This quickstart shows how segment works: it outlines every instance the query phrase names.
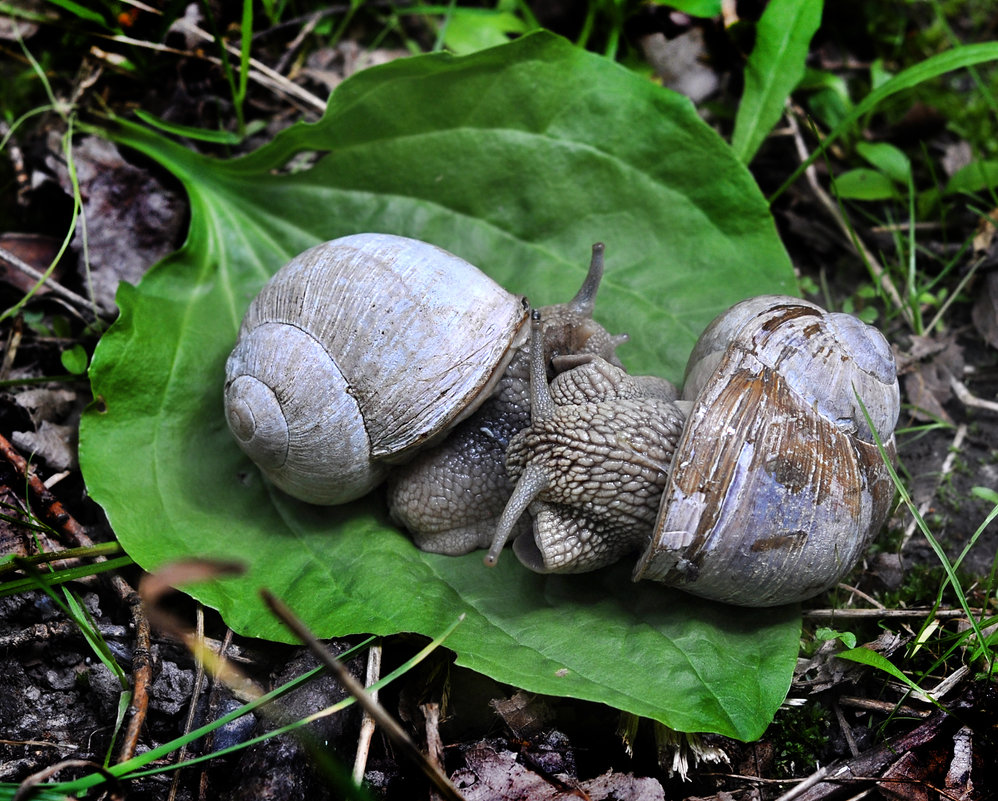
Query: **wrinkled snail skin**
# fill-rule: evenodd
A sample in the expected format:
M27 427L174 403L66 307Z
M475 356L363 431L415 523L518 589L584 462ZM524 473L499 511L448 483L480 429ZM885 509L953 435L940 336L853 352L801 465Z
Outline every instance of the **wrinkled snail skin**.
M297 256L269 281L246 312L238 341L226 364L225 407L227 422L239 445L273 483L292 496L316 504L339 504L366 494L384 477L392 464L408 460L420 448L437 441L488 398L526 333L526 302L509 293L470 264L433 245L402 237L378 234L359 234L324 243Z
M494 563L520 515L529 510L534 519L531 531L515 537L513 551L525 565L540 572L576 572L600 566L631 550L642 551L633 580L654 580L707 598L745 606L771 606L805 600L833 586L854 566L889 514L895 489L855 396L859 396L890 459L894 457L893 432L899 412L899 396L893 354L880 332L847 315L829 314L816 305L788 297L768 296L738 304L707 328L692 355L682 400L674 403L638 396L642 423L613 417L627 407L619 393L634 378L614 375L597 360L555 378L548 401L538 369L532 372L540 399L530 426L511 441L507 457L510 473L519 479L485 562ZM660 427L657 453L638 433L642 427ZM559 406L557 384L573 384L572 403Z
M497 521L515 486L504 465L509 440L531 422L529 348L520 347L490 398L470 417L454 429L443 442L420 453L412 462L392 472L387 483L388 506L393 520L410 531L418 547L426 551L457 555L488 546L493 539ZM595 298L603 272L603 245L596 243L584 285L570 302L542 308L544 322L531 342L539 343L546 378L596 356L619 366L615 350L627 337L613 336L593 320ZM525 518L516 522L516 533L528 532L531 523Z
M511 440L506 457L507 470L517 485L500 518L486 562L494 565L508 538L513 538L513 550L520 561L535 572L585 572L609 564L644 544L653 525L673 450L682 430L684 416L675 402L675 388L665 380L631 376L599 355L555 377L548 387L541 348L531 346L531 423ZM533 527L524 533L521 519L528 508L533 519ZM540 329L536 311L532 329Z

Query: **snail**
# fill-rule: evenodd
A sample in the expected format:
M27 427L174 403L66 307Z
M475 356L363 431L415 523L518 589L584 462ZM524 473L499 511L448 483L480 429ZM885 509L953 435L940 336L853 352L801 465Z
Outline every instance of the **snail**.
M611 563L627 552L642 551L632 578L654 580L711 599L747 606L770 606L804 600L832 587L853 567L889 513L895 489L874 440L879 439L892 460L900 397L892 352L880 332L849 315L828 313L815 304L789 297L763 296L738 304L709 325L693 350L681 399L673 403L598 357L546 382L541 348L531 348L532 420L509 442L506 467L517 484L501 518L485 563L494 565L508 537L514 536L514 553L528 567L539 572L581 572ZM529 508L534 523L524 534L518 521Z
M516 406L526 402L529 382L522 355L528 336L526 300L510 293L469 263L435 246L409 238L380 234L356 234L318 245L295 257L275 274L249 306L227 364L224 395L226 420L239 446L277 487L298 499L317 504L340 504L366 494L396 467L443 440L446 434L487 404L473 425L513 433L529 421L529 411ZM576 353L592 353L615 361L614 350L627 337L612 337L592 319L594 299L602 273L602 248L597 247L583 288L570 303L548 308L547 345L549 355L563 360ZM438 467L454 461L438 448L423 468L408 469L395 483L394 516L403 517L426 496L424 486L461 483ZM466 451L458 471L479 477L478 483L500 485L504 479L503 448L472 456ZM449 553L477 547L482 536L447 532L428 532L426 545ZM501 511L509 489L503 489L496 512ZM507 367L518 358L520 366L507 375Z

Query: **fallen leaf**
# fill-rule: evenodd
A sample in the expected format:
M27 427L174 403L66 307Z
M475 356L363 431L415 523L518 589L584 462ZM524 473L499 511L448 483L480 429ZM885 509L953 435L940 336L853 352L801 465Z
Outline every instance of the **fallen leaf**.
M185 205L178 194L166 188L149 172L125 161L114 144L98 137L86 137L72 151L84 205L89 276L82 278L92 289L95 300L104 311L113 312L116 308L114 296L121 281L137 283L149 266L163 258L178 246L185 215ZM52 159L64 190L71 191L68 175L62 163ZM82 222L75 231L73 245L77 252L83 253L84 228Z
M983 286L972 309L972 321L977 331L984 340L994 348L998 348L998 270L992 270L984 278ZM992 226L991 231L995 230Z
M988 214L979 220L973 241L973 251L976 256L987 256L995 243L995 235L998 230L998 209L992 209Z
M657 32L644 37L641 41L641 46L646 57L665 86L687 96L696 103L715 93L721 81L714 69L707 63L705 42L702 29L694 27L672 39L667 39L663 33Z
M59 243L51 237L26 233L5 233L0 236L0 247L37 271L42 272L46 271L58 253ZM37 283L36 279L17 268L16 264L0 255L0 280L25 293L31 290ZM57 281L61 279L61 266L57 265L52 276ZM37 295L50 291L43 285L37 291Z
M899 370L904 371L903 383L908 402L914 407L913 418L920 420L941 420L952 423L951 418L942 406L952 397L952 379L961 375L963 371L963 349L957 344L955 334L931 336L911 336L911 351L901 357Z
M464 753L466 767L453 773L451 779L467 801L567 801L587 797L593 801L608 801L612 799L627 799L631 801L664 801L664 792L660 783L652 778L637 778L630 774L607 773L594 779L578 783L577 789L564 789L526 768L517 761L517 756L513 751L499 750L488 744L480 744L469 749ZM585 795L580 796L580 789Z
M37 431L13 432L11 438L14 444L21 450L32 455L32 459L41 458L50 469L57 472L74 469L78 466L77 457L77 425L63 425L44 420L39 425Z

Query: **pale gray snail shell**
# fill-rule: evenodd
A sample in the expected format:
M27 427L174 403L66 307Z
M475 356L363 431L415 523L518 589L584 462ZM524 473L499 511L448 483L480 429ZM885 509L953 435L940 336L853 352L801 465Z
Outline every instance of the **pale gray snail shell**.
M526 304L469 263L433 245L399 236L363 233L324 243L300 254L274 275L250 306L226 366L225 411L228 424L240 447L282 491L318 505L342 503L367 493L383 478L391 464L406 460L419 447L436 440L480 405L505 369L516 343L525 336Z
M826 312L817 305L790 297L762 296L737 305L707 328L692 355L683 397L694 403L670 470L654 532L634 571L634 579L654 579L708 598L748 606L767 606L804 600L834 586L853 568L890 513L894 487L862 408L891 460L894 456L894 430L901 407L893 353L880 331L850 315Z

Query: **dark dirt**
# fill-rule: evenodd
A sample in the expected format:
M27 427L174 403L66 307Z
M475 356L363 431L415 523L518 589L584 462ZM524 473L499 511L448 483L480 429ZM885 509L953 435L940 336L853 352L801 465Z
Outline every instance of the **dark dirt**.
M444 766L468 798L586 798L603 798L772 799L792 786L784 781L837 761L836 784L818 784L804 798L847 798L870 786L879 798L929 798L929 784L965 801L993 797L998 706L993 685L970 673L943 698L951 715L903 695L869 671L829 658L840 646L830 641L802 664L790 697L804 703L784 709L758 744L706 737L707 753L725 760L695 767L686 783L668 770L675 750L660 746L646 720L625 749L617 714L601 706L564 699L523 699L512 689L450 665L445 655L437 655L381 696L420 744L440 736ZM26 591L0 601L0 781L18 781L68 758L102 762L109 750L120 686L55 603L38 591ZM180 245L186 210L173 182L139 159L125 162L100 140L87 140L76 152L84 185L100 309L109 312L118 279L136 280L142 269ZM960 553L993 506L970 495L973 487L998 488L998 414L941 396L948 424L923 431L919 420L903 419L898 439L901 471L931 529L951 559ZM287 736L180 772L175 798L243 799L337 798L336 779L320 771L320 753L336 753L348 771L356 746L360 715L352 711L314 723L305 742ZM29 454L43 479L66 473L51 489L96 542L114 539L101 513L87 498L73 455L75 428L89 389L83 379L46 389L44 397L12 389L0 398L0 432ZM3 166L11 187L1 206L11 232L36 234L49 249L21 257L40 264L67 227L71 205L58 144L59 122L49 117L30 135L14 139L11 161ZM182 733L193 704L193 727L214 719L242 703L231 690L207 677L199 686L196 662L177 639L154 632L149 709L138 747L145 751ZM860 260L801 181L774 206L778 225L799 270L839 304L867 279ZM919 532L905 536L910 516L902 509L848 583L877 598L893 594L892 608L930 601L942 579L937 557ZM11 361L1 367L5 379L63 373L59 353L77 341L92 347L86 313L47 293L30 305L48 329L18 318L1 324ZM183 123L212 127L226 91L219 76L200 61L181 59L140 102L143 108ZM972 320L970 300L958 300L945 319L965 366L956 377L978 398L998 398L998 350L987 345ZM72 583L119 664L130 677L136 640L129 611L104 576ZM305 671L314 662L298 649L234 637L228 656L265 690ZM424 779L378 733L367 766L366 781L378 798L428 797ZM805 619L808 631L824 624L852 631L888 655L912 640L925 615L900 620L817 615ZM774 190L797 160L788 139L773 138L753 167L765 192ZM297 718L328 705L344 695L330 678L321 678L283 701L284 715ZM252 715L232 723L187 750L190 757L242 741L275 723ZM0 520L0 553L28 554L61 547L44 535ZM967 555L960 572L982 580L994 569L998 529L992 524ZM312 54L305 80L318 90L335 84L349 59L345 52ZM163 773L130 784L123 795L131 799L167 799L175 774ZM11 465L0 463L4 502L15 510L34 502ZM265 96L256 96L253 111L268 122L267 136L299 113ZM85 295L78 240L60 268L60 282ZM412 655L423 643L402 636L387 642L384 673ZM898 318L878 320L902 356L916 349L903 323ZM26 291L13 277L0 282L0 301L6 309ZM987 253L965 296L973 300L996 261ZM218 644L228 637L224 624L208 611L205 634ZM934 653L925 657L927 687L946 676ZM193 603L172 598L173 611L186 621L195 620ZM947 241L959 241L973 230L975 219L967 214ZM875 232L863 231L872 247L890 248ZM427 725L435 707L442 713L439 726ZM92 770L67 768L57 779ZM135 587L140 575L132 569L124 577ZM982 606L980 592L970 592L971 606ZM963 429L963 441L952 455L953 438ZM816 610L833 605L831 598L815 600ZM916 374L929 356L906 367ZM54 330L54 318L64 319L67 330ZM882 628L898 634L887 646ZM901 715L892 712L902 700L909 708ZM948 145L937 131L933 146ZM669 37L680 32L670 17Z

